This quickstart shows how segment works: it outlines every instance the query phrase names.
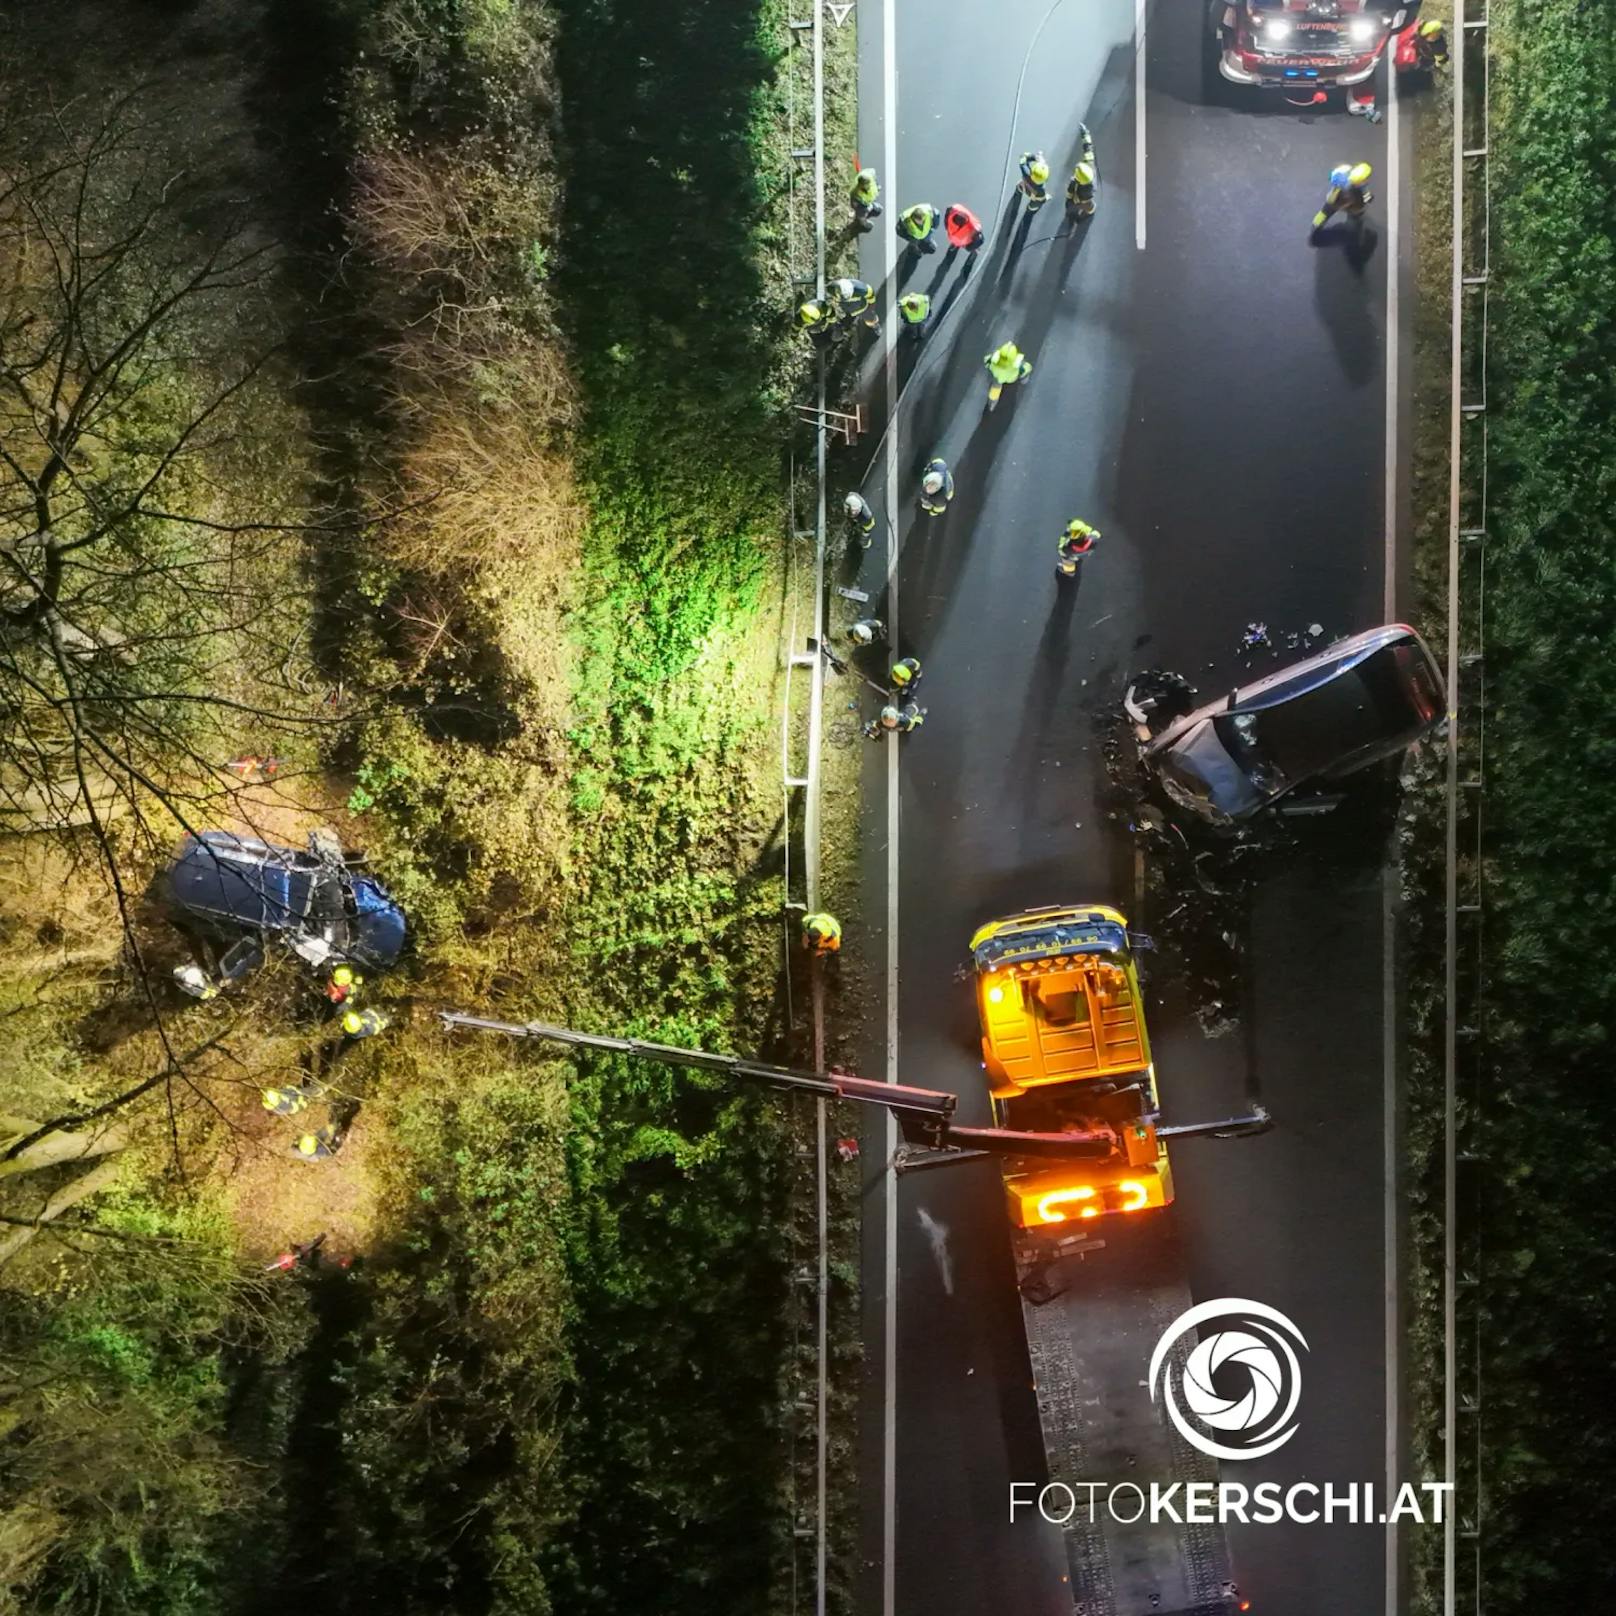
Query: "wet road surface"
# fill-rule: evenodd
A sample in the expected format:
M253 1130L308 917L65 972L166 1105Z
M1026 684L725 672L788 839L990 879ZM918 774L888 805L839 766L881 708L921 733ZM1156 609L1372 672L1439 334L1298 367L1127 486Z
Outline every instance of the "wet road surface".
M892 379L903 387L892 446L871 434L853 453L873 460L862 486L884 520L860 579L924 670L920 732L866 749L866 913L888 912L888 747L899 747L897 1068L905 1082L959 1092L961 1121L987 1120L971 993L956 975L976 924L1034 903L1101 901L1137 914L1134 843L1104 771L1097 728L1135 669L1176 667L1211 695L1278 664L1235 654L1250 620L1281 634L1319 621L1331 637L1383 621L1386 252L1382 218L1363 239L1308 246L1307 223L1335 161L1369 159L1384 176L1386 127L1234 101L1207 80L1198 3L1155 7L1146 44L1147 246L1138 248L1133 0L897 3L895 106L884 105L881 10L861 7L862 159L881 168L889 214L863 242L863 273L884 292L920 287L941 311L919 354L900 347ZM1258 1091L1279 1127L1256 1142L1187 1141L1175 1146L1176 1222L1195 1298L1250 1297L1286 1311L1309 1340L1299 1434L1280 1454L1238 1466L1238 1480L1370 1480L1384 1476L1383 880L1374 843L1345 858L1311 859L1303 845L1258 882L1245 919L1238 1030L1208 1039L1183 988L1160 966L1148 978L1157 1071L1169 1121L1230 1114ZM897 1180L895 1611L1070 1611L1054 1529L1008 1518L1009 1482L1040 1478L1042 1454L997 1168L979 1161ZM1263 1610L1351 1616L1383 1608L1383 1533L1371 1527L1233 1527L1235 1573ZM883 1119L866 1133L866 1537L859 1609L882 1610ZM976 261L902 257L881 232L913 200L971 204L991 233ZM1094 133L1102 179L1098 216L1074 232L1059 203L1082 119ZM1033 380L986 415L984 354L1011 337L1035 362ZM1074 589L1053 577L1055 539L1073 515L1105 533ZM1036 145L1051 157L1053 202L1030 218L1009 187L1016 155ZM916 512L920 466L940 453L954 469L958 494L941 519ZM878 432L889 382L876 350L866 372ZM889 526L898 543L896 600L883 594ZM879 926L855 941L877 970L887 947Z

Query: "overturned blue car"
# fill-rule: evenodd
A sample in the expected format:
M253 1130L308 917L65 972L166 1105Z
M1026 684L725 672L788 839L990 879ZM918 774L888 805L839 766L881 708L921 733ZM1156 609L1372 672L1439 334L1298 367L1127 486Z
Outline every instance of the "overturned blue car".
M277 941L317 970L345 963L378 973L396 964L408 934L404 915L378 880L355 870L330 832L314 832L305 851L226 831L209 831L186 837L160 883L161 894L177 925L196 943L205 963L175 973L179 986L199 997L212 996L202 988L216 979L235 980L262 963L265 947Z

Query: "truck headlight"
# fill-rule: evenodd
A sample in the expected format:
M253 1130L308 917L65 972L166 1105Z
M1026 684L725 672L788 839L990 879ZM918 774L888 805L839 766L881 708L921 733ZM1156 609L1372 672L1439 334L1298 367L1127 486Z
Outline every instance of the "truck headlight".
M1375 42L1380 30L1380 21L1373 16L1361 15L1351 19L1348 23L1347 30L1349 40L1354 44L1365 45Z
M1280 43L1289 39L1295 31L1292 22L1287 18L1276 16L1266 16L1262 21L1262 36L1265 42Z
M1084 1185L1049 1192L1039 1199L1036 1209L1038 1218L1045 1223L1067 1222L1072 1213L1061 1208L1078 1207L1077 1215L1084 1219L1100 1216L1100 1208L1092 1204L1097 1198L1098 1193L1095 1187Z

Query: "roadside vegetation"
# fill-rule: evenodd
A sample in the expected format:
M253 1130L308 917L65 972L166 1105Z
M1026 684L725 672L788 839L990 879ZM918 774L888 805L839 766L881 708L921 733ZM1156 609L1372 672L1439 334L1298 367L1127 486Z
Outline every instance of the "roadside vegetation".
M1460 1028L1462 1060L1480 1058L1485 1098L1475 1124L1482 1194L1465 1198L1461 1216L1479 1221L1481 1267L1463 1276L1481 1320L1480 1577L1488 1609L1510 1613L1578 1602L1609 1580L1608 1510L1593 1502L1616 1447L1606 1384L1616 1281L1616 1243L1606 1190L1612 1116L1606 1044L1616 1002L1607 964L1616 941L1601 895L1610 884L1616 819L1608 786L1616 536L1609 441L1616 422L1616 224L1604 123L1616 83L1616 39L1573 0L1513 0L1492 8L1491 281L1489 292L1485 658L1464 676L1485 681L1484 916L1478 1026ZM1420 985L1412 1008L1418 1132L1418 1309L1440 1307L1441 798L1433 783L1410 823ZM1440 1472L1440 1409L1424 1411L1422 1473ZM1446 513L1445 468L1427 479L1427 511ZM1440 1590L1435 1561L1423 1566L1426 1609ZM1444 536L1433 519L1422 542L1432 561ZM1473 1495L1469 1443L1459 1456L1466 1493ZM1424 1363L1441 1369L1433 1340Z
M252 284L139 349L129 395L106 398L104 423L60 454L77 522L39 518L32 544L61 549L90 533L110 496L147 498L69 554L77 593L7 599L4 742L49 788L6 782L8 803L52 812L0 847L0 1042L10 1077L0 1119L0 1397L0 1610L161 1611L765 1611L783 1603L794 1551L789 1482L791 1129L777 1102L704 1076L442 1033L430 1011L444 1005L752 1053L792 1054L780 992L779 639L791 596L782 554L784 422L803 358L788 345L782 5L600 8L583 0L302 0L261 13L204 1L183 6L90 7L58 38L38 4L17 25L18 69L64 89L39 115L76 131L127 94L131 148L159 191L171 172L207 172L209 187L152 216L151 254L179 273L217 239L251 249ZM306 977L274 965L216 1002L189 1005L165 985L177 945L140 894L183 828L219 824L291 842L328 823L384 877L411 917L412 957L371 999L393 1018L387 1035L337 1051ZM346 1141L331 1163L296 1163L258 1091L317 1072ZM324 1231L328 1261L312 1275L265 1269L277 1254ZM81 690L93 675L119 703L102 736ZM221 767L238 751L281 760L270 782ZM110 165L88 187L108 205L131 194ZM148 487L144 473L176 436L184 448ZM12 286L36 287L12 233ZM24 151L16 119L0 131L8 161Z
M1445 1460L1442 1443L1444 1194L1443 1153L1446 752L1424 746L1404 764L1398 824L1403 1041L1403 1190L1409 1229L1404 1259L1403 1305L1407 1322L1403 1385L1409 1440L1408 1474L1425 1479L1442 1476ZM1441 661L1446 640L1451 242L1451 94L1448 79L1438 77L1418 107L1419 188L1415 212L1412 410L1410 418L1412 581L1410 617ZM1409 1540L1405 1568L1411 1612L1432 1613L1441 1610L1442 1536L1436 1531Z

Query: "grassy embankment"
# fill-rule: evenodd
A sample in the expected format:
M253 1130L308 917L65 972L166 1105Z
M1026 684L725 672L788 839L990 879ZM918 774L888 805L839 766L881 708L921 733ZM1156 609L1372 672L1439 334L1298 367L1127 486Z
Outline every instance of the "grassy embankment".
M314 184L287 284L303 304L312 443L342 499L405 507L357 546L323 545L322 652L362 701L346 822L409 905L416 927L415 996L754 1051L778 1035L777 714L781 416L792 372L776 313L789 300L775 244L782 151L774 70L784 13L702 9L671 30L661 8L485 3L464 6L292 7L261 40L237 24L232 42L288 179ZM786 1131L773 1104L706 1080L616 1062L544 1063L491 1041L448 1044L399 995L395 1031L344 1063L341 1090L361 1107L343 1155L317 1179L254 1146L257 1068L183 1141L193 1165L226 1142L255 1169L248 1197L227 1172L177 1185L159 1142L122 1198L96 1206L95 1225L142 1241L125 1285L94 1283L80 1246L26 1275L38 1347L71 1397L123 1416L101 1431L106 1493L62 1463L65 1422L14 1471L32 1529L0 1543L8 1586L111 1610L324 1609L762 1609L789 1555L781 1397ZM370 1255L364 1271L303 1288L242 1277L242 1262L329 1222ZM108 1077L69 1034L58 1047L62 1097L100 1096ZM146 1477L123 1428L165 1440L172 1464ZM204 16L187 49L205 55L231 27ZM321 239L325 200L350 219L346 242Z
M1616 39L1571 0L1515 0L1492 8L1492 278L1489 292L1487 585L1485 628L1485 908L1478 1026L1483 1098L1475 1124L1484 1193L1463 1212L1480 1219L1476 1305L1481 1321L1481 1575L1488 1609L1508 1613L1583 1602L1609 1579L1608 1512L1598 1494L1616 1447L1607 1396L1616 1259L1608 1195L1611 1120L1607 1044L1616 998L1607 964L1616 940L1608 904L1616 830L1608 785L1616 538L1609 440L1616 417L1616 214L1606 122L1616 83ZM1441 1073L1439 802L1433 792L1416 835L1424 850L1419 951L1425 985L1415 1006L1416 1082L1432 1106ZM1428 1315L1440 1298L1440 1161L1420 1162L1420 1310ZM1424 1473L1440 1473L1439 1410L1423 1411ZM1428 482L1429 556L1445 509L1445 468ZM1423 1608L1432 1608L1435 1561L1420 1565ZM1428 1130L1415 1140L1434 1152L1440 1136Z
M1402 968L1406 985L1403 1130L1404 1190L1410 1218L1403 1293L1409 1321L1403 1371L1412 1476L1440 1478L1443 1355L1442 1312L1443 1204L1442 1158L1445 757L1427 746L1404 768L1405 793L1399 814ZM1451 95L1446 79L1437 79L1421 100L1416 136L1421 154L1416 210L1413 391L1410 430L1413 538L1410 616L1440 659L1446 636L1448 499L1451 192ZM1404 1543L1412 1611L1429 1611L1440 1594L1441 1533L1433 1531Z

